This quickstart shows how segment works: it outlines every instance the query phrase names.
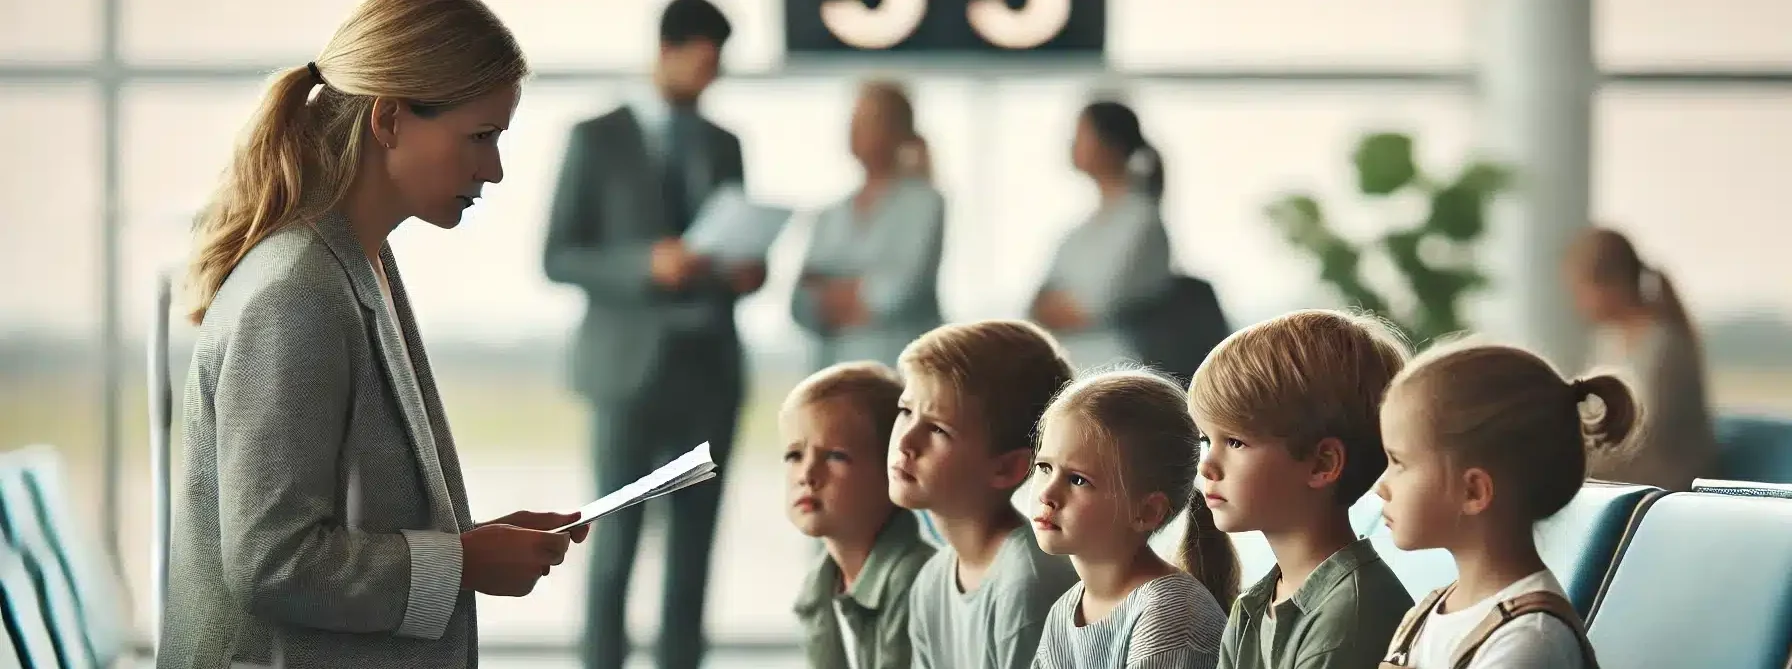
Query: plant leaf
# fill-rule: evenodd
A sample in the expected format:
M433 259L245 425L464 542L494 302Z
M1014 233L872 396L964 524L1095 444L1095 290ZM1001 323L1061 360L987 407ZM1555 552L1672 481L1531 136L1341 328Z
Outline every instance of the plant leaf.
M1417 168L1413 156L1413 141L1409 136L1399 133L1377 133L1365 137L1359 144L1353 158L1357 170L1360 190L1368 195L1387 195L1412 182L1417 174Z

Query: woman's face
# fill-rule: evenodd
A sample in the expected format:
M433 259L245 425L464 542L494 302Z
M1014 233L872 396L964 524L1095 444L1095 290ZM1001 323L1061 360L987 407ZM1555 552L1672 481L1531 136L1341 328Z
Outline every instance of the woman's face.
M1106 146L1085 115L1078 120L1071 149L1072 166L1079 171L1092 176L1112 172L1114 162L1111 149Z
M486 184L503 180L503 169L497 138L508 128L520 97L520 86L506 86L464 104L430 115L418 115L405 103L396 104L387 128L375 133L382 145L368 145L371 150L384 150L384 167L406 213L442 228L454 228L461 220L464 210L472 206Z
M900 142L893 129L888 107L878 95L864 94L859 97L852 116L849 132L849 146L854 157L863 165L886 165L894 161Z
M1614 286L1595 277L1584 262L1570 262L1567 284L1575 304L1584 319L1596 324L1608 323L1618 320L1635 307L1640 299L1635 290L1625 290L1623 286Z

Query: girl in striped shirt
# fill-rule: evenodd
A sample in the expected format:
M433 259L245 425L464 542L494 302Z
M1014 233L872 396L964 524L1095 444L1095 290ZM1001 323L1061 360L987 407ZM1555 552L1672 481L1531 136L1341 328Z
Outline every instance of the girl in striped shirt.
M1033 482L1038 495L1034 527L1042 551L1069 556L1082 582L1065 593L1051 609L1033 665L1035 669L1109 668L1144 669L1215 668L1227 610L1239 587L1236 555L1228 537L1214 527L1211 512L1195 499L1199 460L1198 431L1187 409L1186 393L1172 381L1145 371L1120 371L1096 375L1074 383L1061 392L1042 418ZM1186 509L1190 515L1181 544L1181 568L1163 560L1148 543L1148 539Z

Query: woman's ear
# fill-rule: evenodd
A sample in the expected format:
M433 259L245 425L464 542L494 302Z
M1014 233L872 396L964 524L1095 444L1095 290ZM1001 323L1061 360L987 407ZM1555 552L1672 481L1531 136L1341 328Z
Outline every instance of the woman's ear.
M398 130L401 102L395 99L380 97L374 100L369 116L369 128L374 139L378 144L388 149L396 148L398 138Z

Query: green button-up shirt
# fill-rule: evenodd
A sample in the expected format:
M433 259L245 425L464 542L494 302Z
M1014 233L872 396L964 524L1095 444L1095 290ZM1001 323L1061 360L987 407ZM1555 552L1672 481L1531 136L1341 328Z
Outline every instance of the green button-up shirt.
M911 664L911 649L908 628L910 589L918 572L936 550L921 538L914 512L898 509L881 529L861 573L849 591L841 592L842 574L833 559L825 554L809 577L794 609L805 631L805 646L810 666L816 669L848 669L847 649L833 607L838 602L857 642L853 650L859 669L907 669Z
M1262 638L1264 613L1273 601L1280 572L1279 566L1239 596L1232 608L1221 642L1219 669L1376 669L1405 613L1414 605L1408 592L1366 539L1358 539L1322 562L1290 598L1274 606L1273 639ZM1264 657L1266 646L1274 656Z

